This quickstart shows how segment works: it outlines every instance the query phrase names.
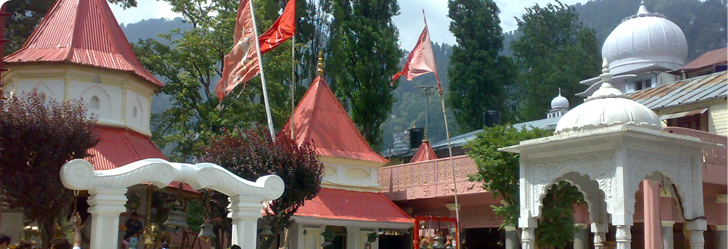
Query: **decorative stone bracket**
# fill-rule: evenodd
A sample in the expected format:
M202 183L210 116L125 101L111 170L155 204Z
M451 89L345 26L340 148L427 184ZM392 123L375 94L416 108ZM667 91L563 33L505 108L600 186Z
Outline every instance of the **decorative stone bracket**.
M90 195L88 202L90 207L89 211L93 216L91 232L91 249L107 248L118 243L119 216L125 209L127 187L143 183L151 183L161 187L166 187L173 181L186 183L196 190L209 188L230 196L229 217L233 219L233 228L232 243L237 244L244 248L256 248L256 219L262 216L262 202L279 198L284 190L284 183L282 179L275 175L262 176L254 182L243 179L221 167L210 163L191 164L181 163L173 163L160 159L146 159L131 163L115 169L96 171L87 160L77 159L64 164L60 173L61 180L64 186L73 190L88 190Z

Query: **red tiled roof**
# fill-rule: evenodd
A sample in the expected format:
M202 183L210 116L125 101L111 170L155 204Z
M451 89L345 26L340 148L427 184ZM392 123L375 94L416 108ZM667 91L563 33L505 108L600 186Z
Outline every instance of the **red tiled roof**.
M167 159L160 150L151 142L150 138L145 135L123 128L117 128L102 126L98 126L99 134L99 143L93 148L89 149L89 153L94 155L86 159L91 162L95 170L107 170L116 168L142 159L155 158Z
M12 54L5 57L4 61L8 63L35 62L67 62L116 70L131 72L160 87L165 86L156 77L143 68L105 0L58 0L37 27L21 49Z
M437 159L437 157L434 152L429 142L430 141L423 141L411 160L410 163L419 162Z
M702 55L688 64L675 71L679 71L683 70L687 71L704 68L710 66L722 63L726 63L728 56L728 48L723 48L719 49L713 50Z
M381 193L362 192L327 188L322 188L315 198L305 201L304 205L299 208L295 215L316 218L375 222L410 223L415 222L412 218Z
M345 110L321 76L317 76L299 103L294 112L295 124L295 138L299 144L305 141L311 142L314 146L318 155L359 160L386 163L390 161L373 151L356 127ZM280 132L290 135L290 119Z

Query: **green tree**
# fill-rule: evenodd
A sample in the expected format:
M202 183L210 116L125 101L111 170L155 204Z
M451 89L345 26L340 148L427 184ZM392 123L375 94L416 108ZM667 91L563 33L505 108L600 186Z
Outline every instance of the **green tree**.
M324 168L311 144L304 143L298 146L297 142L282 133L273 141L266 129L261 126L246 130L235 130L213 137L212 142L206 149L206 161L214 162L245 179L253 180L266 175L274 174L280 176L285 184L284 194L279 198L270 202L265 211L264 221L270 226L273 233L278 234L293 223L292 217L303 204L307 200L313 199L319 191ZM269 248L273 240L269 239L259 245L259 248Z
M9 54L21 48L24 43L30 36L35 28L51 8L57 0L14 0L6 3L6 12L10 14L6 19L4 35L9 40L5 45L4 55ZM119 5L128 8L137 6L137 0L109 0L110 3Z
M343 105L349 112L353 121L366 140L375 150L380 147L382 140L382 131L380 127L387 118L394 102L392 91L397 87L397 82L390 86L391 78L399 69L399 59L403 56L397 45L398 30L392 21L393 16L398 14L399 8L397 0L332 0L333 20L330 28L331 36L327 48L326 73L329 77L331 87Z
M470 181L482 182L484 189L491 191L495 197L502 196L504 205L493 205L492 207L496 214L505 218L503 226L517 226L517 220L519 216L519 154L498 151L499 148L517 145L521 141L543 137L551 135L551 131L535 128L529 129L525 127L518 129L510 125L500 125L490 128L485 128L466 146L471 150L467 153L477 164L478 172L470 176ZM564 247L573 240L574 225L573 212L573 204L583 204L583 195L574 187L565 182L555 184L547 191L547 195L543 198L542 216L536 229L536 242L543 248Z
M21 96L12 96L0 99L0 161L0 200L9 204L11 208L21 209L22 213L40 225L43 249L48 247L48 242L53 236L55 224L59 224L64 217L70 213L69 207L73 202L73 193L62 185L59 172L64 163L70 160L90 157L88 150L98 143L95 118L89 116L84 103L76 100L59 103L54 100L47 100L33 91Z
M574 8L557 1L555 5L550 3L545 7L541 7L537 4L527 9L525 14L520 18L516 18L519 26L518 31L524 34L510 45L520 72L518 83L513 90L513 103L518 103L517 112L522 121L542 119L550 107L550 102L558 92L558 88L562 89L562 95L567 97L573 107L583 101L574 94L582 91L586 88L579 84L579 81L598 75L601 61L594 31L582 25Z
M449 12L448 16L452 19L450 26L450 30L455 36L457 43L453 48L448 75L450 82L448 89L447 101L452 108L459 127L461 131L472 131L483 127L483 114L486 109L499 111L504 119L508 120L509 114L506 102L506 87L515 79L515 67L509 57L499 56L498 54L503 48L503 37L498 16L499 10L494 1L490 0L452 0L448 2Z

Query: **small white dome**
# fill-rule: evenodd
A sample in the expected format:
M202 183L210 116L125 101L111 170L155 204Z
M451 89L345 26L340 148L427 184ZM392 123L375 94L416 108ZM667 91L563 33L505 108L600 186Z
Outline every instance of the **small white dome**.
M602 57L606 57L610 63L610 71L614 74L620 74L644 68L676 69L685 65L688 53L686 38L682 30L674 23L666 19L664 15L657 13L650 13L642 3L637 14L624 19L622 23L615 28L606 39L602 48Z
M552 100L551 103L551 108L552 110L561 109L568 109L569 107L569 103L568 99L567 99L561 95L561 92L559 88L559 95Z
M599 90L598 90L582 104L576 107L564 115L559 121L556 128L556 134L561 133L622 124L628 124L660 130L662 127L659 117L651 110L645 106L628 98L617 89L610 84L611 77L605 57L605 62L603 72L600 76L603 82Z

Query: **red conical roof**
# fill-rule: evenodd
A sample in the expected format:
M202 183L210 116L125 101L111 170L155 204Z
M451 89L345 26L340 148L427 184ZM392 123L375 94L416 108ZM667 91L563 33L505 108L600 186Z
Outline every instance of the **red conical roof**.
M437 159L437 157L434 152L429 142L430 141L423 141L411 160L410 163L420 162L425 161Z
M299 103L294 112L295 126L295 137L297 144L307 141L313 144L318 155L333 157L385 163L390 161L373 151L356 127L345 110L321 76L317 76ZM290 136L290 118L281 131L285 136Z
M160 87L165 86L156 77L143 68L105 0L58 0L47 14L21 49L3 59L8 63L33 62L65 62L131 72Z

